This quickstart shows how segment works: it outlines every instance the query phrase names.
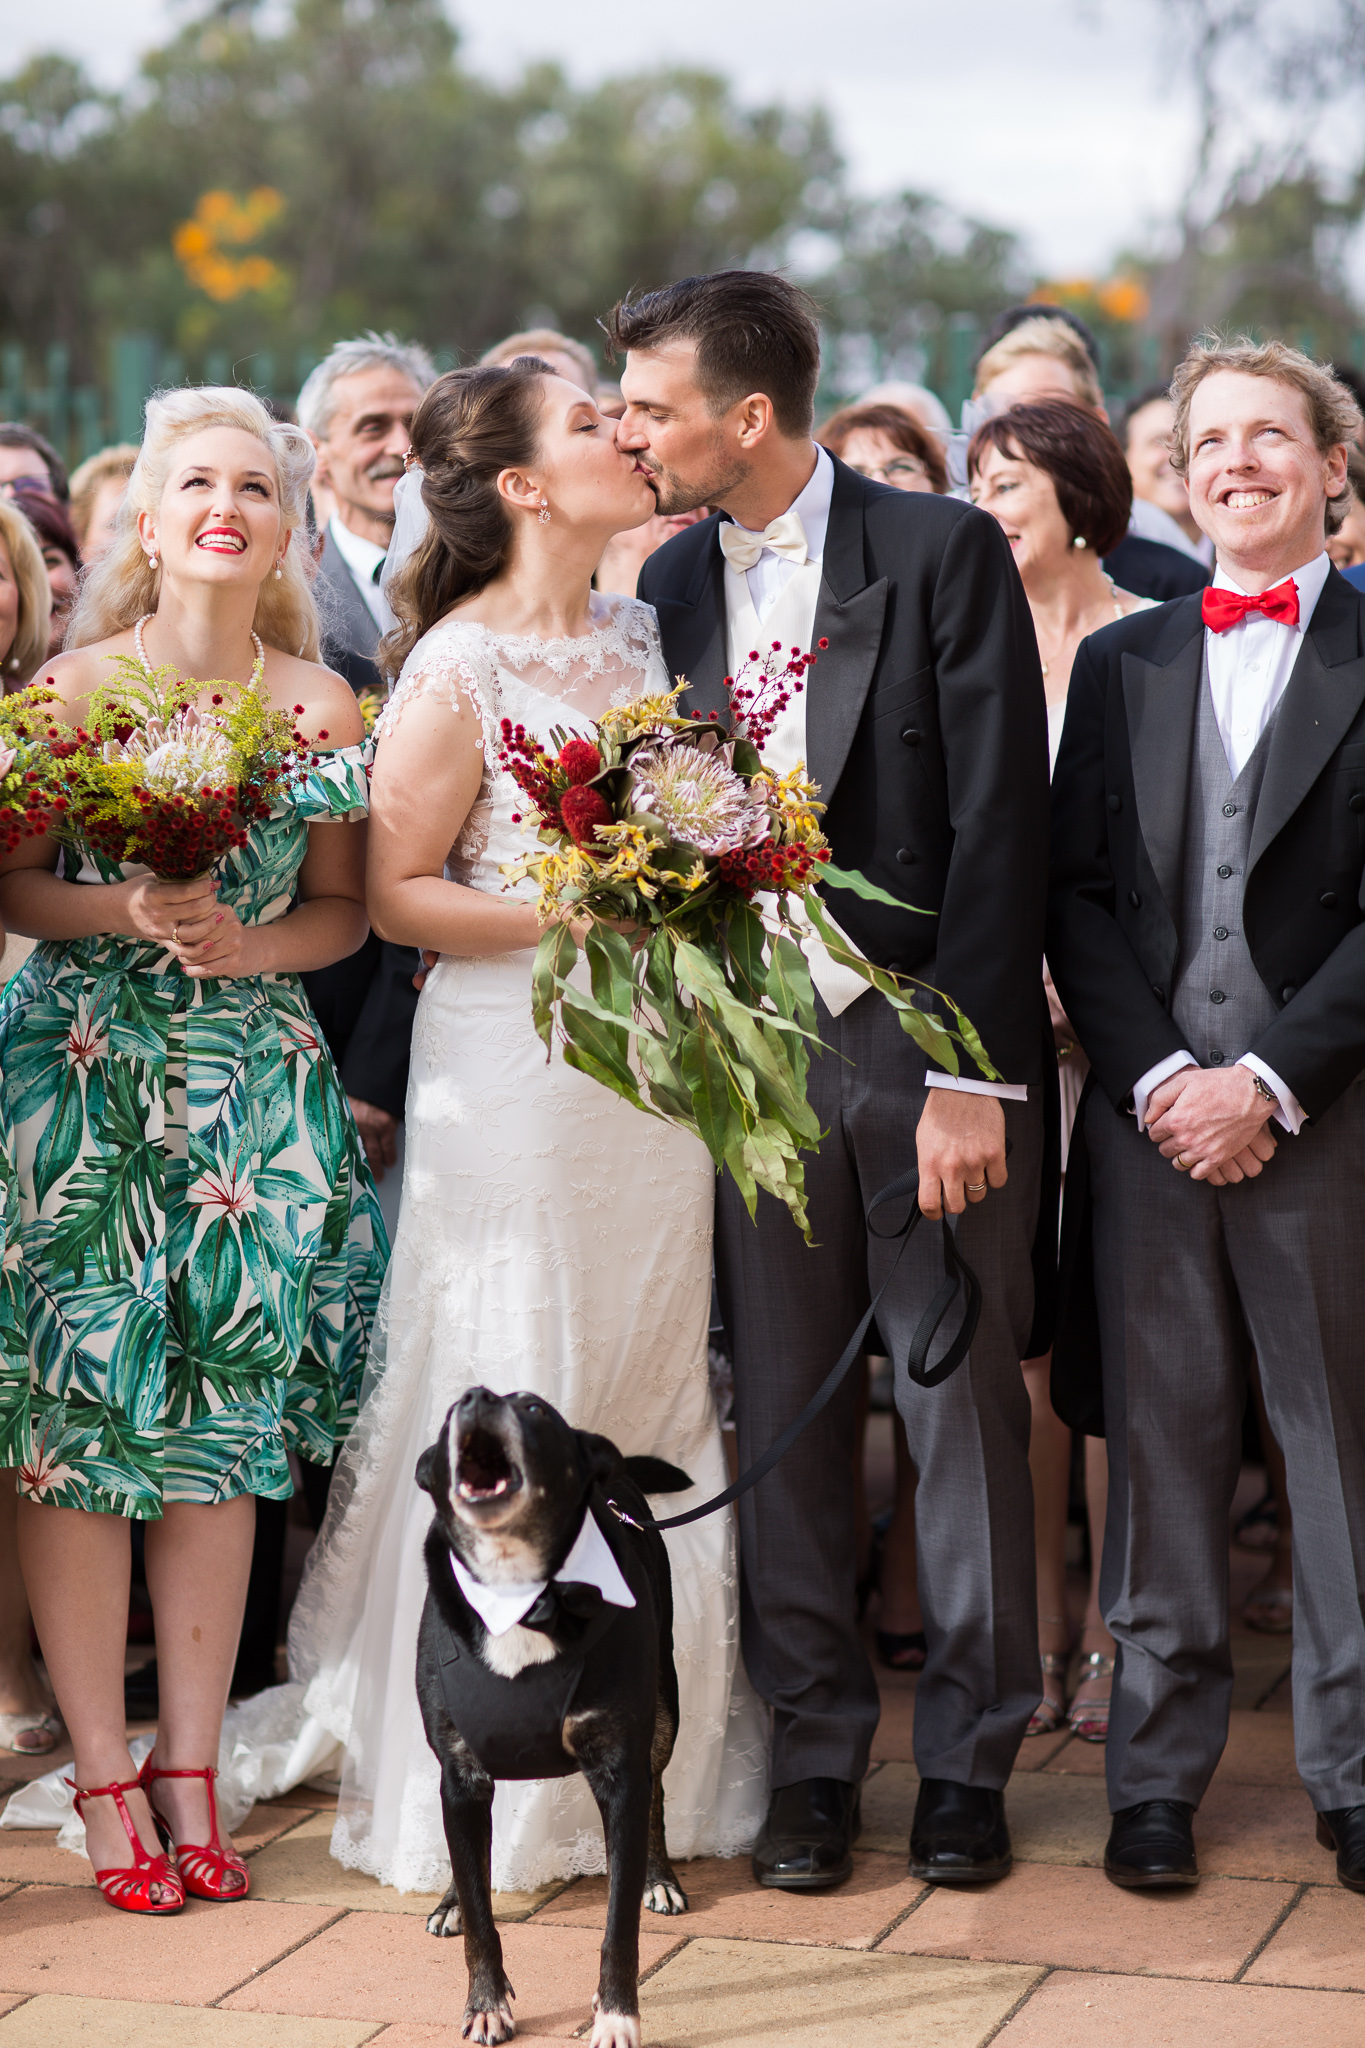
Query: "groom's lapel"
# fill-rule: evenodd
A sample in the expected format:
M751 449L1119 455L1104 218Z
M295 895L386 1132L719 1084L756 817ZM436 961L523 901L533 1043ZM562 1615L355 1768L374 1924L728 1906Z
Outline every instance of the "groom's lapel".
M827 804L841 775L864 708L880 648L888 591L887 578L867 583L863 521L864 488L861 477L834 458L835 477L826 536L814 631L816 662L807 681L806 744L808 771ZM825 649L818 648L821 638L829 642Z
M690 685L685 703L688 716L705 718L713 709L721 720L730 717L726 683L728 647L727 622L724 589L724 559L717 536L720 520L715 519L708 544L702 552L683 598L655 597L663 646L675 682L683 679Z

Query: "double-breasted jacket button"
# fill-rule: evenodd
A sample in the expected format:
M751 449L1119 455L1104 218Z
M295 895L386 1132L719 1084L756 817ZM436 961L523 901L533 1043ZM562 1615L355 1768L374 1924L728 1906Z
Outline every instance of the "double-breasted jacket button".
M1365 793L1355 791L1347 798L1348 806L1353 812L1359 813L1365 807Z
M916 746L920 743L921 735L920 730L912 726L903 727L900 735L902 742L908 746Z
M1233 872L1232 867L1226 863L1219 865L1216 872L1219 878L1224 879L1230 878Z
M1152 991L1157 1000L1160 1002L1164 1001L1164 990L1162 986L1157 984L1152 984Z
M1228 928L1220 925L1214 928L1213 937L1217 940L1226 940L1229 934Z
M908 866L916 863L918 857L912 848L902 847L897 850L895 857L898 863Z
M1117 793L1110 793L1107 798L1107 805L1111 813L1119 813L1122 808L1122 797Z
M1135 890L1130 890L1128 896L1128 901L1131 907L1135 910L1141 907L1142 899L1140 893Z
M1329 910L1336 907L1338 899L1335 891L1329 890L1323 893L1319 899L1320 906Z
M1228 801L1222 808L1223 815L1227 818L1234 818L1237 814L1237 804Z
M1298 991L1296 985L1285 985L1281 993L1283 1003L1288 1003L1297 995Z
M1212 989L1210 992L1210 1001L1216 1004L1220 1004L1226 1000L1225 993L1219 989Z

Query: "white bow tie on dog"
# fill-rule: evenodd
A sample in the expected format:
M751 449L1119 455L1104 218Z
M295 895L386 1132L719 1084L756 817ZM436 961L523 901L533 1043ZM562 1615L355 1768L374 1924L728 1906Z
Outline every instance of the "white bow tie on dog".
M732 523L721 524L719 531L720 545L728 563L739 571L746 572L757 564L765 550L797 565L804 564L808 558L807 538L800 518L794 510L789 510L770 523L762 533L753 533Z
M596 1587L608 1604L632 1609L637 1603L591 1510L585 1513L582 1527L562 1566L554 1576L555 1581L587 1584ZM539 1598L548 1581L490 1585L475 1579L454 1552L450 1553L451 1566L461 1591L493 1637L501 1636L518 1624Z

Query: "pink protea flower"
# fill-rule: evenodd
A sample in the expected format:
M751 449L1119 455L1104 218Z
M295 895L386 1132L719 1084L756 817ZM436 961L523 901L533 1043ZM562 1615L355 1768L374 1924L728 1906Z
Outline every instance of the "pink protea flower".
M734 769L732 742L706 750L684 742L641 747L630 760L634 808L648 811L679 840L705 854L716 854L748 846L767 836L770 826L767 804Z

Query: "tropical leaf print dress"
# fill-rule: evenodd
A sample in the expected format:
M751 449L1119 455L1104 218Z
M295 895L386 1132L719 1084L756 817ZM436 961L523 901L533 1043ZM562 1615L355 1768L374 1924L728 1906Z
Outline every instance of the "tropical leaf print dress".
M0 1285L0 1463L19 1466L21 1492L39 1501L154 1520L167 1500L212 1503L243 1494L290 1496L289 1449L326 1464L352 1423L388 1249L377 1200L347 1102L297 975L281 974L194 982L154 943L106 936L39 944L0 1002L0 1102L18 1187L27 1354L4 1349L8 1298ZM220 868L220 897L248 925L271 922L290 909L311 823L361 818L368 803L361 749L348 747L325 759ZM87 856L80 881L119 881L133 871Z

